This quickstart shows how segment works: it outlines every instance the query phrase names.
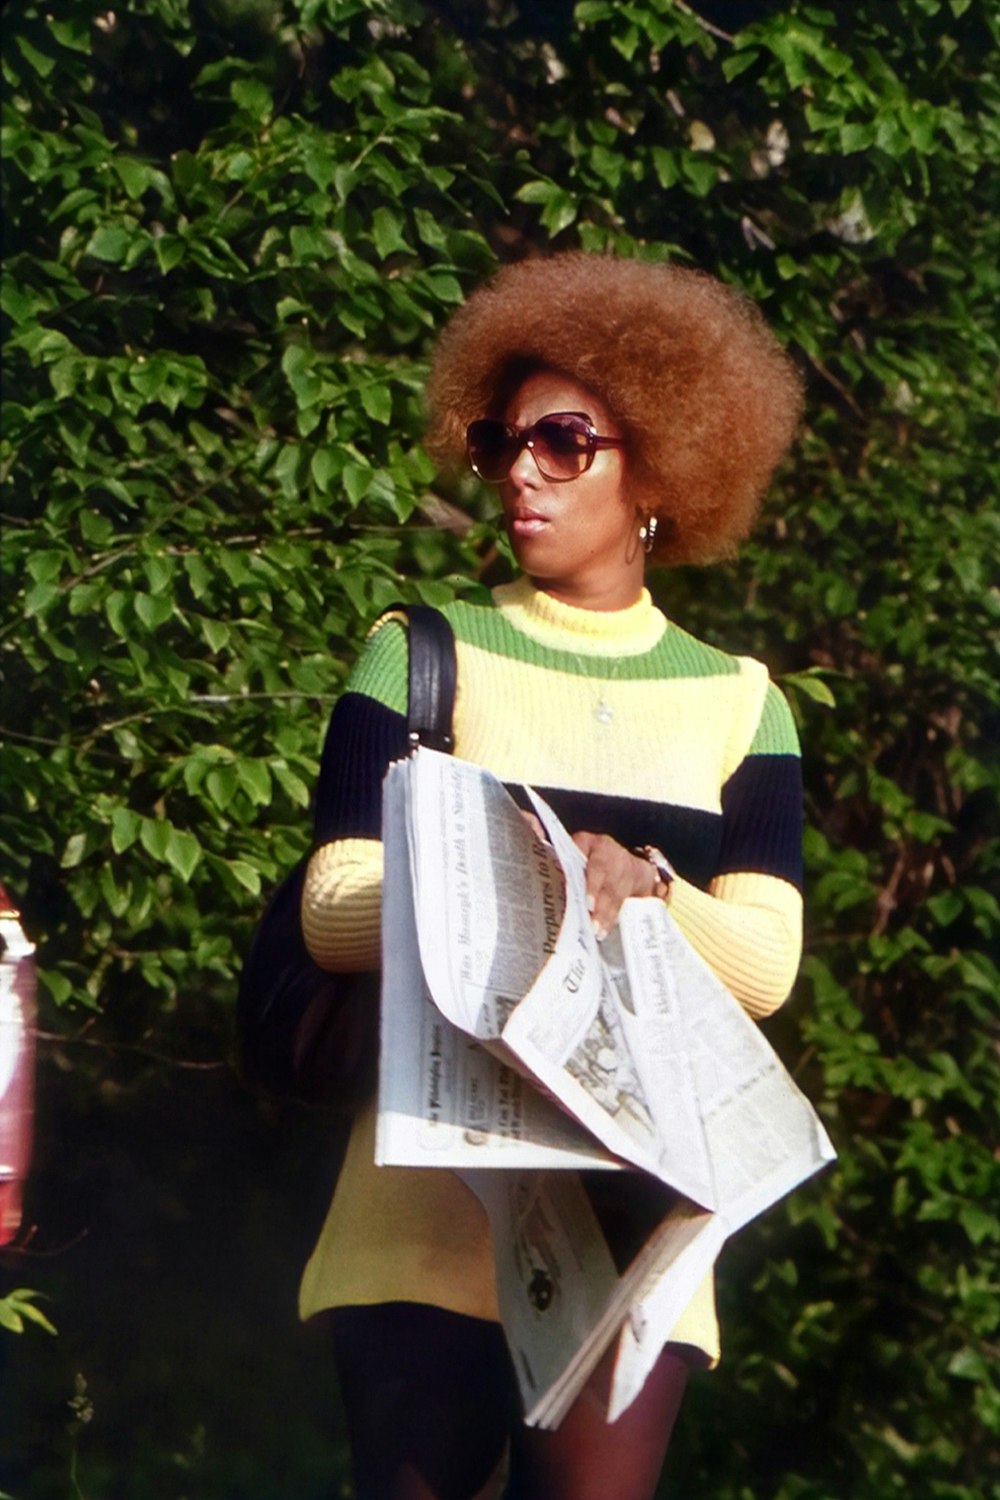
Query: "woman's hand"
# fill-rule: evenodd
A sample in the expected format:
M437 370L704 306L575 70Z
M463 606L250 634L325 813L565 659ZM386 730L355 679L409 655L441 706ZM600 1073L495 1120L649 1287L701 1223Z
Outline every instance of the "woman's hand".
M622 902L631 897L650 897L659 883L656 869L650 862L633 853L607 835L582 832L573 834L573 840L586 859L586 881L589 905L595 931L599 940L604 938L617 920Z

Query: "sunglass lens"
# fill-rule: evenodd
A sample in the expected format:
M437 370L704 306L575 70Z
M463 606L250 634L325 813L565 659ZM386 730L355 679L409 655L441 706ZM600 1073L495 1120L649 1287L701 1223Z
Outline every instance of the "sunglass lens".
M534 452L540 469L547 478L564 479L576 477L585 471L592 453L592 437L587 425L579 418L569 414L546 417L537 423L534 430Z
M480 477L488 482L500 482L505 478L511 467L518 447L517 434L504 423L494 419L480 419L469 425L467 432L467 450L471 466Z

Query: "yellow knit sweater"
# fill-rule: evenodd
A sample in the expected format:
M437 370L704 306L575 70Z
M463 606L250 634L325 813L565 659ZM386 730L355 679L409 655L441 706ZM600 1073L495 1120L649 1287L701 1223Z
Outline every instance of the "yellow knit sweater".
M784 1000L795 976L801 944L801 797L797 742L787 706L758 662L717 652L666 620L645 593L636 605L615 613L581 610L554 600L524 581L495 590L492 606L458 603L445 608L456 635L458 682L455 707L455 750L506 780L537 786L569 828L609 833L628 846L648 842L662 849L678 871L670 910L691 942L753 1016L764 1016ZM400 1300L427 1302L477 1317L497 1318L490 1231L474 1195L449 1171L374 1167L374 1103L356 1119L330 1211L303 1278L299 1307L304 1318L326 1307ZM389 622L374 631L335 712L324 756L317 830L320 842L308 868L302 924L313 958L331 970L367 970L379 966L381 892L380 787L388 761L405 752L406 640L402 626ZM708 1280L683 1315L672 1336L719 1357L713 1291Z

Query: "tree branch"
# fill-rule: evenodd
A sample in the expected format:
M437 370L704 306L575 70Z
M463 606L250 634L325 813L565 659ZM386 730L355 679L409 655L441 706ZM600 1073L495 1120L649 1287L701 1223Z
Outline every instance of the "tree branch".
M683 0L672 0L676 7L688 16L702 29L715 37L730 43L735 40L735 35L727 32L702 16Z

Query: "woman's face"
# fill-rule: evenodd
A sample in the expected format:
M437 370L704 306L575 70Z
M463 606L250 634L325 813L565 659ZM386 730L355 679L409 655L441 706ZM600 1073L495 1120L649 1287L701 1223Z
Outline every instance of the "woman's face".
M518 564L539 588L568 604L606 610L625 607L637 601L643 585L643 551L638 538L639 516L627 497L627 468L623 449L598 449L590 468L576 479L557 483L543 477L530 451L523 447L506 479L499 484L506 526ZM521 430L547 414L562 412L586 413L599 436L616 437L621 433L603 403L586 386L559 372L543 370L530 375L518 388L506 406L504 420Z

